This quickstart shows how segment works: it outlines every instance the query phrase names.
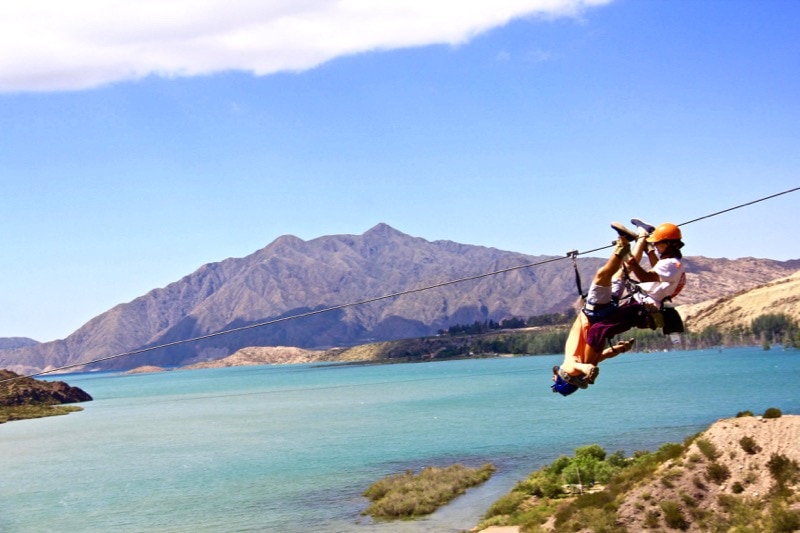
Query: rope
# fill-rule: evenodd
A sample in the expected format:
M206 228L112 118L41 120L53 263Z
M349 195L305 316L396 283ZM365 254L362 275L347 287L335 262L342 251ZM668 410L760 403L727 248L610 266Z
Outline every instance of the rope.
M46 370L33 374L0 380L1 383L27 377L31 378L120 358L199 341L252 329L263 327L291 320L303 318L407 295L424 291L497 275L513 271L535 267L604 250L614 245L605 246L580 252L576 250L571 251L564 257L555 257L537 262L525 264L476 275L393 293L356 302L347 303L249 325L182 340L175 341L103 357L80 363L72 364ZM683 226L703 220L800 190L800 186L781 192L693 219L678 225Z

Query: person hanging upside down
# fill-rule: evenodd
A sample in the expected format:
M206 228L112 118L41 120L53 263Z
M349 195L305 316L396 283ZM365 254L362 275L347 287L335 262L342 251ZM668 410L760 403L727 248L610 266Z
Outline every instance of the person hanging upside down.
M610 225L619 234L612 255L596 272L581 311L573 324L566 343L564 360L561 365L553 367L553 391L566 396L595 382L599 372L598 363L631 349L635 339L624 340L611 345L611 339L633 327L655 329L660 326L665 334L683 330L679 315L671 308L664 308L663 302L676 296L685 285L685 271L681 262L682 234L676 225L669 223L662 224L656 228L634 218L633 222L639 229L637 234L616 221ZM652 269L646 270L639 263L646 252ZM639 283L625 283L627 273L632 273ZM635 242L634 249L630 250L630 242Z

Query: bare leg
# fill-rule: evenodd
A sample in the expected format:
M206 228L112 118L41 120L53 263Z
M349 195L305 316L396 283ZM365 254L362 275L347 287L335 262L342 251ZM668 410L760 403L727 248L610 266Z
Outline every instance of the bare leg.
M626 248L628 243L625 239L621 238L620 239L624 244L622 250L619 244L612 255L609 258L606 263L597 270L593 279L593 283L598 286L605 287L610 287L614 275L620 272L623 260L627 253L622 252Z
M635 262L639 263L647 247L646 234L640 234L636 241L632 250L631 254ZM613 275L613 279L616 280L622 279L623 274L622 270L618 268Z
M632 338L627 340L618 342L612 347L607 348L597 355L596 361L593 364L597 365L604 360L612 358L631 349L635 341L636 340Z

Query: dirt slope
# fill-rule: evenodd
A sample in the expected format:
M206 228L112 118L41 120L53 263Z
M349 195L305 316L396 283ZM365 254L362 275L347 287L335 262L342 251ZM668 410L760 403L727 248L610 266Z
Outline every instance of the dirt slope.
M709 326L715 326L722 331L728 331L740 326L749 327L753 319L761 315L771 313L783 313L792 317L796 320L800 320L800 270L790 276L779 278L749 290L740 292L731 296L689 305L678 306L678 310L684 319L686 325L689 330L699 332Z
M630 531L644 531L649 529L646 524L648 511L658 511L662 502L669 501L677 502L689 523L686 531L698 532L706 530L700 525L703 521L692 519L699 508L704 513L726 513L719 499L720 494L735 495L740 498L760 499L767 497L775 482L767 464L775 453L800 463L800 416L784 416L776 419L763 419L759 417L745 417L721 420L715 423L695 440L680 459L665 463L647 483L632 490L627 496L618 513L620 523ZM709 466L712 462L697 445L704 440L712 444L718 455L713 462L728 470L730 476L719 483L708 478ZM746 437L753 439L757 447L757 453L748 453L740 441ZM665 527L662 520L659 527Z

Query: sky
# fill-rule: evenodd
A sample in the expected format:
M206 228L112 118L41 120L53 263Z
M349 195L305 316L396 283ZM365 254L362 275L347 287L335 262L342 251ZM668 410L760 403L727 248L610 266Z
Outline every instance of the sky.
M5 6L0 25L0 238L3 254L0 295L0 337L29 337L43 342L66 337L93 317L188 275L204 264L249 255L287 233L308 240L329 234L361 234L381 222L415 237L491 247L534 255L557 255L607 246L613 238L609 223L634 219L682 224L800 186L800 3L795 0L494 0L380 0L29 0ZM795 214L800 206L800 190L684 225L685 254L719 258L757 257L784 260L800 258Z

